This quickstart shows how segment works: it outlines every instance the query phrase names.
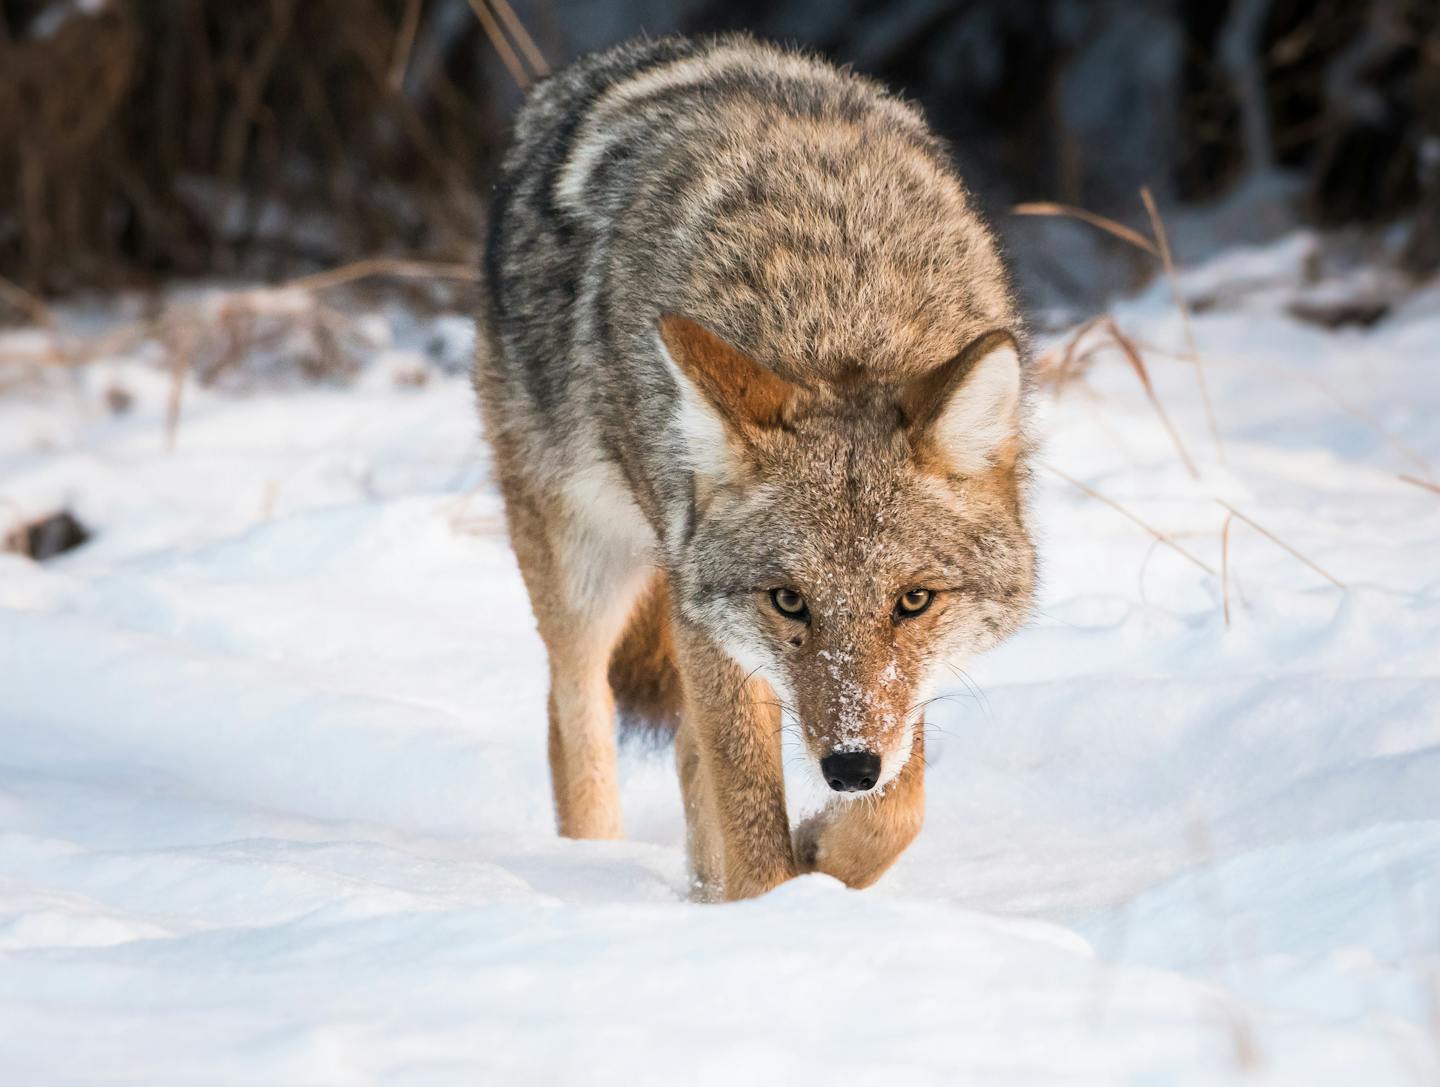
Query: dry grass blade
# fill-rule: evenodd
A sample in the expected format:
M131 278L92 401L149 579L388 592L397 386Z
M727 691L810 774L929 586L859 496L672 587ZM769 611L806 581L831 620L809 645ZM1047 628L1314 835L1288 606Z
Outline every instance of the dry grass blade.
M1199 473L1179 435L1163 408L1155 391L1146 366L1139 352L1129 338L1122 333L1112 318L1106 317L1104 323L1106 330L1122 351L1139 378L1151 404L1170 436L1182 461L1192 477L1198 479Z
M518 86L523 90L527 89L532 81L523 64L505 36L495 17L490 11L484 0L468 0L469 5L479 20L486 35L490 40L501 60Z
M1227 514L1221 533L1221 574L1223 613L1225 626L1229 629L1231 622L1231 614L1229 584L1229 546L1230 530L1233 519L1233 514Z
M1434 483L1406 474L1401 474L1397 477L1402 481L1440 495L1440 487Z
M423 0L408 0L397 35L395 51L392 59L388 82L392 90L399 90L404 81L420 20Z
M171 331L173 338L170 344L171 357L171 379L166 414L165 437L167 451L173 453L176 447L182 407L184 386L190 371L191 359L197 338L194 328L185 323L181 323Z
M1138 232L1112 219L1077 207L1050 202L1028 202L1015 205L1011 208L1013 214L1028 216L1042 216L1072 218L1084 222L1104 231L1158 258L1161 254L1154 243Z
M1052 362L1056 352L1053 348L1037 361L1037 369L1042 376L1058 393L1071 380L1075 365L1085 357L1077 354L1079 346L1086 336L1105 319L1104 315L1090 318L1077 327L1066 342L1057 365Z
M1384 426L1377 417L1354 404L1328 384L1310 374L1250 358L1245 366L1262 366L1279 376L1291 381L1307 385L1317 390L1343 411L1357 419L1394 449L1396 453L1413 464L1426 476L1433 475L1431 466L1417 451ZM1185 354L1169 350L1132 336L1131 341L1147 356L1156 356L1188 363L1190 359Z
M1047 462L1041 461L1043 467L1092 498L1110 507L1137 525L1159 542L1175 551L1199 568L1212 576L1218 576L1213 568L1177 543L1172 537L1154 527L1120 504L1060 470Z
M507 0L490 0L491 5L524 54L535 77L542 78L550 74L550 69L542 54Z
M479 278L478 270L466 264L383 258L368 258L328 270L283 282L275 289L321 290L373 276L388 276L400 278L439 278L475 281Z
M1287 543L1265 528L1253 519L1221 499L1216 499L1217 503L1231 514L1251 527L1321 576L1339 588L1346 589L1346 585Z
M1149 186L1142 186L1140 192L1155 235L1157 249L1168 281L1173 299L1179 313L1188 353L1195 370L1208 423L1220 461L1224 460L1223 447L1206 380L1193 332L1188 305L1181 290L1168 242L1168 236Z

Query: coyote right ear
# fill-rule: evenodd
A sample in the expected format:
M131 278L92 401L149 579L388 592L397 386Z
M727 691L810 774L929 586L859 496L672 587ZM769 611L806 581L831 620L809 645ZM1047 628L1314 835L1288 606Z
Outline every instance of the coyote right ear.
M751 438L764 431L782 426L801 391L800 387L782 378L692 319L673 313L661 315L658 324L659 337L667 354L685 378L698 389L729 430L743 438Z
M900 390L899 402L912 443L917 444L932 442L956 472L970 474L1013 457L1018 436L1022 378L1017 342L1009 331L998 329L980 335L950 360L930 372L908 381Z

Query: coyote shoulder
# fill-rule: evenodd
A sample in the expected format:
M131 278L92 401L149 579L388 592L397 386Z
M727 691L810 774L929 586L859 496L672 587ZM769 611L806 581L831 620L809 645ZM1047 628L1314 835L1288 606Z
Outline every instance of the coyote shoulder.
M516 553L550 662L549 753L559 831L571 837L619 837L615 712L673 726L693 874L702 897L755 896L801 871L822 870L858 887L874 882L919 831L923 815L923 704L948 664L994 645L1024 622L1032 594L1035 561L1025 516L1022 334L996 244L917 109L872 83L820 60L742 37L642 40L581 59L536 87L521 110L493 199L477 384ZM781 752L785 729L829 803L794 831L787 820Z

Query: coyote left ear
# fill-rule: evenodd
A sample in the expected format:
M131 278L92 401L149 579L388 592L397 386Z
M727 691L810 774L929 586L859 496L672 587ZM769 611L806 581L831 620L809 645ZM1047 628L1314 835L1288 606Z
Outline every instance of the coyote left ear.
M660 338L669 356L687 379L698 388L729 429L744 437L782 425L801 390L698 323L678 314L668 313L661 316L658 325Z
M1013 459L1019 428L1021 372L1017 342L1007 330L999 329L980 335L950 360L932 371L911 380L900 389L899 402L912 443L929 442L936 446L954 470L962 474L978 473L993 464Z

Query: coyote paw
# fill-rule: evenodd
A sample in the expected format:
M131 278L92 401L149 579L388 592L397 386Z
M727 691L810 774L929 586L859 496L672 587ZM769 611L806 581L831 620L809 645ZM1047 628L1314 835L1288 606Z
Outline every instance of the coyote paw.
M824 819L816 814L805 820L794 832L793 847L797 870L801 874L818 870L821 834L824 828Z

